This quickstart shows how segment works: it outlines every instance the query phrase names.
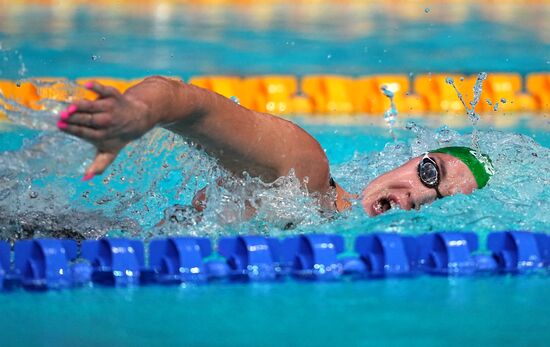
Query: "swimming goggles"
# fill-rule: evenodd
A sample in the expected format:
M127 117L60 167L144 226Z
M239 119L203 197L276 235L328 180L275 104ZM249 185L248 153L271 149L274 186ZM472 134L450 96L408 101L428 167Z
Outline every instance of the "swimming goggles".
M418 166L418 175L423 185L429 188L435 189L438 199L443 197L438 188L440 181L440 169L435 160L428 156L428 153L425 153Z

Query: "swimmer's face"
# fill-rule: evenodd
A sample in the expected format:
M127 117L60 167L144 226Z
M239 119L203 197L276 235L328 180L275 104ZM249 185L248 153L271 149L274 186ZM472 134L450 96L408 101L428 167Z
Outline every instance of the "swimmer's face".
M365 188L362 194L362 206L370 216L375 216L395 207L399 207L404 210L419 209L421 205L433 202L437 197L436 189L425 186L421 181L418 175L418 166L423 156L411 159L401 166L378 177ZM432 153L428 156L433 159L439 168L440 178L438 189L443 197L453 195L458 193L469 194L478 186L471 171L462 161L450 155L441 153Z

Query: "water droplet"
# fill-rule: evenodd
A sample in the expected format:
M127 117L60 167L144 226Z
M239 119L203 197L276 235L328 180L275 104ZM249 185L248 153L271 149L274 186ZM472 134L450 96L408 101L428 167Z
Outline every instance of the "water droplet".
M386 85L383 85L381 88L382 91L385 96L390 97L390 98L394 96L394 94L391 90L390 91Z
M332 57L331 53L330 55L329 53L327 56L327 59L331 59Z
M408 121L406 124L405 128L408 130L418 130L418 128L417 124L413 121Z
M390 108L384 112L384 119L388 125L390 134L395 142L397 139L394 133L394 125L397 119L398 113L396 106L393 99L395 93L388 89L387 85L382 85L381 90L384 95L389 98L390 102Z
M101 40L104 41L106 40L106 37L101 37Z
M33 191L29 192L29 197L32 199L34 199L38 197L38 193L36 191Z
M430 11L430 8L425 8L424 12L427 13L431 12Z
M465 80L466 79L462 76L461 78L460 76L460 80L461 82Z
M488 105L492 105L492 104L491 100L487 99L486 98L486 102Z
M95 55L92 55L91 57L92 61L95 61L99 59L99 56Z
M446 79L445 80L447 84L452 85L454 84L454 79L450 77L446 77Z
M236 96L231 96L230 99L231 100L237 104L241 105L240 104L240 101L239 100Z
M500 99L501 103L505 103L508 101L504 98L502 98Z
M16 87L19 87L17 88L21 87L21 82L19 81L16 82Z
M498 109L499 104L497 101L494 105L493 110L494 111L496 112Z

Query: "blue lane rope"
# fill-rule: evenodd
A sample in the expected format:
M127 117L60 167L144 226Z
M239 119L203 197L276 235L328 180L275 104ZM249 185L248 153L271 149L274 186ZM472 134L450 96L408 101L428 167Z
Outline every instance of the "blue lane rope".
M487 252L478 252L478 236L472 232L437 232L414 237L392 233L373 233L356 237L354 249L357 256L340 257L345 250L342 235L308 234L281 239L257 236L222 237L218 243L219 259L212 259L212 244L209 238L189 237L175 237L153 240L149 243L147 260L143 241L120 238L108 238L84 241L79 248L74 240L48 239L21 240L14 244L12 263L9 243L0 240L0 291L21 287L32 290L60 289L80 286L92 283L114 286L154 284L204 283L215 280L238 281L278 281L288 277L305 280L338 280L346 276L354 278L378 278L430 274L451 276L484 274L521 273L550 267L550 234L519 231L505 231L490 233L487 240Z

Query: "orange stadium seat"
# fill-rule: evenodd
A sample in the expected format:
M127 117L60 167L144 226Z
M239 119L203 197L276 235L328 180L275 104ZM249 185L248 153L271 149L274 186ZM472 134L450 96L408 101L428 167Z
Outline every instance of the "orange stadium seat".
M247 95L242 101L242 105L261 112L266 112L280 115L294 113L294 106L293 99L297 91L297 80L295 76L267 75L268 76L249 77L244 79L243 87Z
M73 92L70 85L68 80L64 78L39 77L33 79L33 83L35 84L38 95L40 99L48 99L60 101L65 101L69 100Z
M9 80L0 80L0 89L6 98L11 99L20 104L26 107L35 107L36 103L40 98L37 92L36 88L32 83L28 82L17 83L17 82Z
M414 90L426 102L428 112L441 113L448 113L465 114L466 110L459 98L455 89L447 82L447 78L451 78L464 99L468 106L473 96L473 86L475 82L475 78L461 76L454 74L432 74L428 75L420 75L415 78L414 83Z
M527 76L526 83L526 88L528 92L532 95L534 99L536 104L537 110L546 111L550 111L550 73L535 73Z
M483 101L483 111L493 111L495 103L499 103L497 110L497 112L531 111L536 111L536 101L532 96L521 93L522 87L522 80L520 75L511 73L503 74L493 74L489 73L487 79L484 83L483 88L485 94L490 101L492 105L489 105L484 98Z
M356 82L356 87L354 93L354 97L355 103L359 112L364 112L378 115L382 115L390 106L390 99L382 93L382 87L385 86L394 93L394 102L398 110L407 113L418 113L426 111L426 105L423 99L416 95L412 95L409 91L410 85L408 76L404 75L377 75L373 76L360 77Z
M301 84L301 91L311 100L313 112L321 114L350 114L355 112L355 107L353 101L353 94L354 82L352 78L344 76L328 75L311 75L303 77Z
M240 100L242 100L244 95L243 90L242 84L242 80L240 77L232 76L196 76L198 77L193 77L189 80L189 84L192 84L215 92L229 98L232 97L236 97Z

